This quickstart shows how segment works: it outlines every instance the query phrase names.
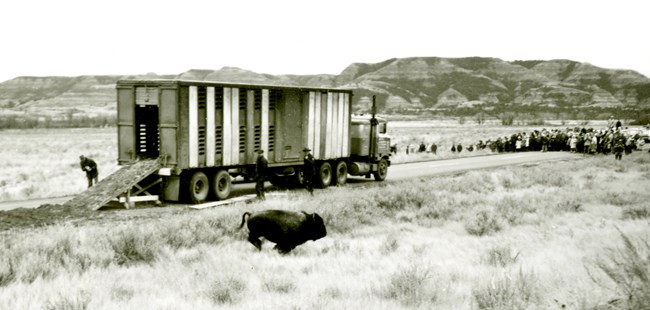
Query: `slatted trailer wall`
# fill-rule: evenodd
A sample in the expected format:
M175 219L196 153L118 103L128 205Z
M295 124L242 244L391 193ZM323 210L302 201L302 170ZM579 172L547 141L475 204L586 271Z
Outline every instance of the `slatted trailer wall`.
M275 157L275 108L278 95L278 91L250 86L242 87L228 87L232 85L217 85L213 86L201 84L183 84L180 88L180 117L179 122L182 129L180 138L181 168L194 168L220 166L240 166L254 164L256 159L256 150L262 148L271 162L283 159Z
M329 91L325 92L317 91L309 91L304 93L303 101L304 107L304 123L307 124L305 132L304 144L311 149L314 156L317 160L324 160L340 158L345 158L350 156L350 136L349 136L351 112L350 105L350 93L341 91Z
M137 121L139 110L134 107L143 106L144 100L158 107L159 136L155 147L159 153L153 155L164 155L166 166L176 166L178 171L190 168L251 165L255 163L256 149L264 149L270 164L297 163L302 162L302 149L306 146L310 148L316 159L323 160L350 157L350 143L351 91L324 89L312 89L169 80L154 81L121 81L118 85L118 112L119 160L122 165L135 160L138 138Z

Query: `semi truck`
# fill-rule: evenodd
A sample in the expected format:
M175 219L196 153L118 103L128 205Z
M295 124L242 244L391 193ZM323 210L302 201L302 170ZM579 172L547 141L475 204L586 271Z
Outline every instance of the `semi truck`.
M122 168L108 178L102 190L102 182L88 190L105 197L91 202L79 198L76 204L85 204L94 210L106 199L120 197L120 201L130 203L141 200L186 201L197 204L210 200L228 200L235 182L252 182L258 150L262 150L268 161L268 179L272 184L282 187L295 187L303 184L303 149L310 148L316 162L315 185L320 188L346 184L348 176L363 176L380 181L385 180L390 164L390 138L387 134L387 119L376 116L375 108L370 115L354 115L351 108L353 92L347 89L213 82L172 79L168 80L154 79L150 80L121 80L116 83L117 107L118 162Z

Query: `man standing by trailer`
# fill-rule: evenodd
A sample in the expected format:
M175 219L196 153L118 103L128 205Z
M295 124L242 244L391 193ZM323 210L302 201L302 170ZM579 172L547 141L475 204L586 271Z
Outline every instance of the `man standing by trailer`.
M264 155L264 151L261 149L257 150L258 156L256 163L255 170L256 181L256 185L255 189L256 189L257 198L261 200L265 200L265 193L264 184L266 180L267 176L268 162Z
M86 172L86 175L88 183L88 188L93 187L93 181L96 185L98 181L98 170L97 165L95 161L82 155L80 157L80 166L82 170L82 171Z
M313 155L309 152L311 151L308 147L303 149L304 154L303 175L303 179L304 185L308 192L313 196L313 179L315 172L315 161Z

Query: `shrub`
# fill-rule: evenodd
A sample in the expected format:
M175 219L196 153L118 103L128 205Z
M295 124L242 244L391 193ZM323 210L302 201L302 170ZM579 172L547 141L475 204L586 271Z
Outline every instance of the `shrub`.
M150 263L154 261L156 257L156 247L153 241L153 237L149 234L127 229L119 232L110 240L110 244L114 252L114 262L118 265L126 265L139 262Z
M629 169L629 167L625 164L621 163L617 161L617 162L614 168L614 171L620 173L624 173L628 171Z
M524 210L521 206L522 205L521 201L516 199L512 197L505 197L498 201L496 205L496 210L508 223L512 225L520 223L523 216Z
M328 232L347 233L363 225L372 225L380 216L381 210L376 207L375 202L360 195L343 195L336 198L336 201L331 204L341 206L340 208L327 208L322 210L319 214L323 217L325 226L327 227ZM353 194L357 192L352 191Z
M430 269L419 266L410 266L399 271L392 275L387 285L382 289L381 294L384 298L396 300L407 306L417 305L426 302L436 301L437 296L435 291L427 290L428 282L430 278Z
M289 293L295 291L297 286L290 278L284 277L279 278L275 277L270 279L266 279L263 284L263 290L267 292L282 293Z
M610 191L604 193L602 200L605 202L615 206L620 206L618 207L633 205L638 202L639 198L636 193L626 193L614 192Z
M489 266L504 267L516 263L519 257L520 252L516 251L516 252L509 246L497 246L490 248L484 258L484 260Z
M619 230L622 239L624 244L624 249L616 251L612 250L608 256L607 260L601 259L596 264L599 269L603 271L606 276L615 283L624 296L621 300L627 304L624 309L650 309L650 245L647 240L639 240L639 242L635 242Z
M173 223L161 228L161 237L163 241L173 249L186 248L190 248L200 244L216 244L221 242L226 235L235 235L234 230L238 227L229 223L231 227L226 226L224 217L217 219L188 219Z
M647 205L640 205L626 206L622 212L622 215L623 219L637 219L650 218L650 205L645 204Z
M45 310L83 310L88 309L88 305L91 299L90 294L82 291L76 295L71 297L67 297L60 295L58 300L48 302L44 307Z
M536 183L543 186L556 187L565 187L571 184L571 177L566 174L562 173L540 173L542 172L536 174L537 178L534 179Z
M493 211L481 210L473 217L470 222L465 225L465 228L467 232L473 235L480 236L489 235L498 232L502 230L502 225L497 215Z
M525 273L520 269L518 274L514 278L507 274L501 277L495 279L491 279L489 284L476 287L472 290L472 295L478 309L495 309L506 310L511 309L513 310L526 309L531 305L535 305L539 299L539 289L537 285L538 281L537 276L532 273Z
M238 302L243 297L243 293L246 289L246 283L242 280L230 277L225 278L214 281L211 285L207 293L207 297L216 304L233 304Z
M415 186L410 186L412 187L400 188L396 190L384 191L378 191L374 199L376 201L377 207L389 211L397 211L412 207L419 208L426 204L428 199L427 196L428 192L420 190Z
M512 189L516 187L517 185L515 178L511 175L502 175L500 179L501 186L506 189Z
M560 211L567 212L579 212L583 211L582 203L576 199L574 198L570 198L572 199L564 200L560 201L557 205L557 209Z
M396 237L390 234L382 244L381 249L381 253L385 255L396 251L399 247L398 241Z
M455 212L455 207L451 204L442 202L440 203L434 203L422 208L416 212L416 218L419 224L423 224L427 225L434 220L446 220L450 219Z
M510 112L504 112L506 113L501 113L499 116L500 121L503 126L512 126L514 122L515 118L515 114Z
M135 294L135 293L134 289L120 286L115 286L111 288L111 295L112 299L120 301L127 301L131 299Z
M343 296L343 292L340 288L336 287L329 287L325 289L320 293L319 294L319 300L320 298L329 299L338 299L342 297Z
M646 156L638 156L634 158L633 162L640 165L645 165L650 164L650 157ZM647 167L646 165L645 167Z
M0 287L6 286L8 285L15 280L16 276L15 270L14 267L14 263L10 260L9 260L5 262L4 261L0 261Z
M542 126L546 125L546 121L544 119L538 118L536 119L529 120L525 123L529 126Z

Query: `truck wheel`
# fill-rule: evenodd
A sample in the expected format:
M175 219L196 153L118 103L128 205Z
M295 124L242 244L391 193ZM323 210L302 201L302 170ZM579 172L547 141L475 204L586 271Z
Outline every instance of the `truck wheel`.
M226 170L219 170L214 177L213 181L212 186L213 191L218 200L224 200L228 198L231 192L232 187L231 178L229 174Z
M274 186L275 186L281 189L286 189L287 187L285 182L283 179L283 177L275 175L274 173L270 173L268 177L269 182Z
M279 175L274 172L270 172L268 175L268 180L272 185L284 190L284 189L288 189L291 188L290 179L291 178L283 174Z
M200 171L193 174L190 180L188 189L191 201L196 204L201 203L205 201L208 195L209 191L209 182L208 178L206 174Z
M348 169L347 165L345 161L339 161L337 164L335 172L336 173L336 177L335 179L336 185L340 186L345 185L347 181Z
M304 173L302 169L297 167L295 169L295 173L289 177L289 182L288 182L291 188L302 188L304 183Z
M319 188L326 188L331 184L332 180L332 168L329 162L323 162L320 166L318 170L318 178L317 180L318 184L317 184Z
M388 167L388 163L385 159L381 159L378 164L377 171L373 171L374 179L377 181L383 181L386 179Z

